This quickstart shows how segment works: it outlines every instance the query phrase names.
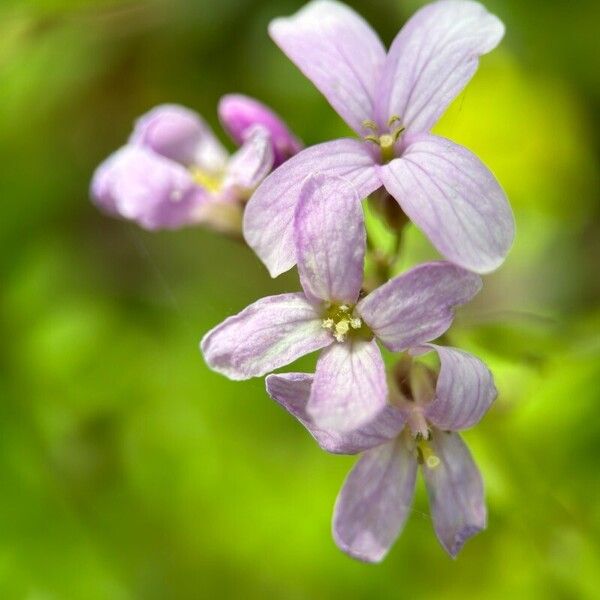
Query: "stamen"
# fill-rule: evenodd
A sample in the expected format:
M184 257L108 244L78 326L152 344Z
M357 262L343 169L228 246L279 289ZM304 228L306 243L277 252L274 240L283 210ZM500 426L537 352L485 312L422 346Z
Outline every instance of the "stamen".
M373 131L376 132L378 131L378 126L375 121L374 121L370 119L367 119L362 122L363 127L365 127L365 128Z
M417 439L417 457L419 464L425 464L428 468L433 469L437 467L441 464L440 458L436 455L428 442L422 439Z
M327 319L323 319L321 324L322 328L327 329L332 329L334 326L334 320L331 318L325 318Z
M391 135L395 142L399 139L400 135L404 132L406 128L403 126L398 128L397 128L393 131Z
M363 339L368 340L372 339L373 335L371 331L364 323L360 317L354 313L354 305L344 304L328 303L324 308L321 321L321 327L330 331L337 342L345 342L349 336L352 339Z
M216 193L221 189L222 179L220 175L209 172L194 166L190 168L190 173L195 183L212 193Z
M397 115L392 115L388 120L387 124L389 128L390 127L395 123L401 121L401 117Z
M348 319L344 319L336 323L334 335L335 339L339 342L344 342L346 335L350 329L350 327Z
M380 140L378 136L371 134L363 137L364 140L367 141L374 143L377 145L381 144L380 143Z

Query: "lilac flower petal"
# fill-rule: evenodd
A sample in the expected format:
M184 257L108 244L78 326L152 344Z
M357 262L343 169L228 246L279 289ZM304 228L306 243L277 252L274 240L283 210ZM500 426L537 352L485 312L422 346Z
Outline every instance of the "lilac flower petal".
M391 47L378 84L380 93L377 97L376 116L382 124L393 115L398 115L409 132L426 132L433 126L450 103L469 81L477 69L480 56L489 52L495 48L504 35L504 26L498 18L491 14L478 2L446 0L429 4L414 14L397 36Z
M186 169L174 162L143 148L129 145L122 148L116 152L97 168L92 181L92 193L94 202L105 211L136 222L146 229L176 228L197 222L196 213L205 200L202 190L195 185Z
M487 517L482 479L467 447L458 434L435 431L431 443L435 453L441 461L439 465L433 468L424 467L422 471L428 494L436 535L446 551L455 558L467 540L486 527Z
M352 557L368 562L381 562L401 532L409 512L415 488L417 465L415 458L409 451L402 437L368 451L361 457L347 477L335 504L333 520L333 536L338 547Z
M439 429L456 431L471 427L480 421L491 405L497 395L492 374L482 361L470 354L459 349L428 344L428 348L436 351L440 359L441 366L436 386L436 398L425 408L425 415L428 420Z
M220 99L218 109L219 117L224 128L238 145L242 145L247 138L250 130L257 125L263 126L269 132L274 154L274 163L276 167L302 149L302 143L294 136L281 118L269 108L255 99L239 94L229 94Z
M341 139L307 148L287 161L264 180L247 204L244 216L244 235L247 242L269 269L270 274L274 277L290 269L296 262L296 253L294 241L293 220L302 185L306 177L313 173L321 172L346 178L356 188L358 197L362 199L367 196L381 185L376 173L374 162L364 143L350 139Z
M269 30L270 35L283 51L323 94L334 108L357 133L363 132L362 121L372 118L376 92L376 84L385 60L385 49L376 34L364 20L350 8L338 2L326 0L314 0L290 17L276 19L270 23Z
M481 289L482 284L479 276L450 263L436 262L421 265L389 281L361 300L356 307L357 312L385 346L394 351L402 351L436 338L446 331L451 325L454 315L454 308L471 300Z
M113 193L113 183L119 172L119 166L126 152L127 146L114 152L97 167L93 175L90 190L90 195L94 203L104 212L114 216L118 215L115 199Z
M343 304L356 304L363 279L364 260L366 239L362 207L356 191L346 179L320 174L308 177L302 188L295 216L295 240L299 275L302 286L308 298L316 302L326 300Z
M219 171L224 168L227 158L227 153L204 120L195 112L182 106L166 104L155 107L137 120L134 130L130 138L129 143L146 147L163 156L186 166L194 165L212 172Z
M269 173L273 165L274 157L269 133L262 126L255 126L249 132L246 140L241 147L231 158L226 168L226 174L222 186L225 199L229 195L236 197L241 193L250 193L260 184Z
M316 426L306 409L310 394L314 375L303 373L274 374L266 377L266 385L269 395L285 409L298 419L311 434L323 450L336 454L355 454L380 445L396 437L403 427L405 420L400 410L393 406L388 404L370 421L354 430L342 433L333 429L326 429Z
M478 158L466 149L444 138L424 134L413 139L403 156L379 168L380 176L385 187L415 224L424 231L434 245L446 258L459 265L479 273L487 273L497 268L504 260L511 246L514 236L514 222L512 212L502 189L492 174Z
M262 298L234 316L228 318L205 335L201 342L201 349L205 359L210 368L234 380L240 380L263 375L289 363L304 355L324 347L331 343L331 335L322 329L319 317L312 306L300 292Z
M375 341L349 340L342 343L334 343L322 352L317 363L316 371L307 410L316 425L322 428L345 432L353 430L371 420L387 405L387 384L383 359Z

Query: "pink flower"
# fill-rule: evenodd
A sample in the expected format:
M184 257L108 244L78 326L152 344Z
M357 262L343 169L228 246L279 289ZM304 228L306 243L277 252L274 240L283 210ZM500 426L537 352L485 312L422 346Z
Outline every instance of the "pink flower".
M134 221L146 229L168 229L197 224L205 224L220 230L240 231L243 204L273 168L276 152L281 161L286 132L291 143L285 148L289 156L301 147L280 119L266 107L254 100L238 95L236 105L231 107L227 96L222 101L221 108L230 106L221 116L225 123L235 123L236 139L241 147L230 157L204 120L195 112L178 105L163 105L156 107L138 119L128 143L113 154L97 168L92 181L91 194L94 201L102 210L110 214ZM240 114L244 115L243 127L240 127Z
M359 139L346 138L309 147L281 166L260 185L247 206L244 217L244 236L274 277L296 264L293 221L303 179L309 174L318 171L347 178L355 185L360 200L383 186L446 259L470 270L482 273L492 271L502 263L514 239L514 218L504 193L491 172L469 150L429 132L449 104L473 76L480 56L492 50L504 36L504 24L478 3L468 0L439 0L418 11L398 34L387 54L375 31L358 15L342 3L329 0L314 0L291 17L275 19L268 30L276 43L327 98L332 106L358 135Z
M336 502L333 519L333 535L338 546L349 555L367 562L378 562L383 559L399 535L409 514L416 481L417 468L420 463L428 494L435 531L442 547L455 558L466 540L486 527L486 511L481 476L466 446L456 432L473 426L481 419L497 395L491 373L480 360L461 350L428 344L416 352L435 350L440 358L441 369L437 378L424 366L409 360L399 363L390 390L389 404L371 421L353 430L341 433L315 422L308 408L316 377L303 373L267 376L267 392L305 426L324 450L338 454L363 453L346 480Z
M294 222L294 236L302 292L263 298L225 321L206 334L201 343L201 348L208 366L232 379L245 379L266 374L308 353L321 349L307 410L319 424L341 430L351 429L373 417L386 403L387 389L384 365L377 341L390 350L399 351L433 340L446 331L452 323L454 308L470 300L481 288L480 276L449 263L440 262L424 264L391 280L364 297L360 297L365 249L365 233L362 209L354 190L344 179L323 175L310 177L303 187Z

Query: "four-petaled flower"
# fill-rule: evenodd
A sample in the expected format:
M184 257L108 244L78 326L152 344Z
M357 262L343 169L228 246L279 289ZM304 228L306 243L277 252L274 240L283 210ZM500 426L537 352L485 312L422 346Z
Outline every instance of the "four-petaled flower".
M216 327L202 339L201 348L209 367L234 379L243 379L266 374L312 351L325 348L318 360L308 408L315 421L324 426L345 430L353 428L373 417L386 403L388 394L383 360L376 339L391 351L402 351L435 339L448 329L453 319L454 308L471 300L481 287L481 277L450 263L442 262L424 264L389 281L366 296L360 297L365 249L365 231L362 207L352 186L339 177L317 175L309 178L303 187L294 220L294 234L300 279L304 292L263 298Z
M480 420L496 397L496 391L491 374L485 365L472 355L457 349L428 344L418 352L434 349L440 357L441 369L437 378L423 365L408 359L399 363L390 385L390 403L370 422L352 431L341 433L316 423L307 409L314 381L313 375L302 373L269 375L266 380L268 393L306 427L325 451L340 454L364 453L348 476L335 504L333 520L333 535L338 546L351 556L369 562L381 561L400 533L409 512L416 482L417 465L421 464L430 503L435 531L443 547L452 557L456 557L466 540L486 527L486 511L481 477L467 447L456 432L471 427Z
M92 181L91 194L95 203L107 213L132 220L147 229L179 228L186 225L205 224L225 232L240 232L243 204L272 169L302 147L278 116L256 100L238 95L223 98L220 105L220 116L224 126L241 147L230 157L204 120L195 112L177 105L160 105L139 118L126 145L114 153L97 168Z
M296 261L293 220L303 180L308 174L318 171L347 177L355 186L361 199L383 186L412 221L421 228L441 254L454 263L475 272L486 273L500 266L512 243L514 232L513 216L502 188L484 164L464 147L430 133L432 126L475 73L479 57L495 48L505 33L503 23L478 3L468 0L439 0L418 11L398 34L387 54L377 35L361 17L343 4L330 0L314 0L292 17L273 20L268 31L277 44L323 94L361 140L347 138L319 144L306 149L277 169L260 185L245 209L244 236L274 277L292 267Z

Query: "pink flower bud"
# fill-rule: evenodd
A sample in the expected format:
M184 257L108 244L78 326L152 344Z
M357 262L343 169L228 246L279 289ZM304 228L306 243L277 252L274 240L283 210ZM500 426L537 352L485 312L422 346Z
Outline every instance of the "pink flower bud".
M254 99L240 94L232 94L221 97L218 109L219 117L224 128L239 146L245 141L250 130L257 125L264 127L270 135L275 159L275 166L279 165L302 149L302 144L291 132L281 118L263 104Z

